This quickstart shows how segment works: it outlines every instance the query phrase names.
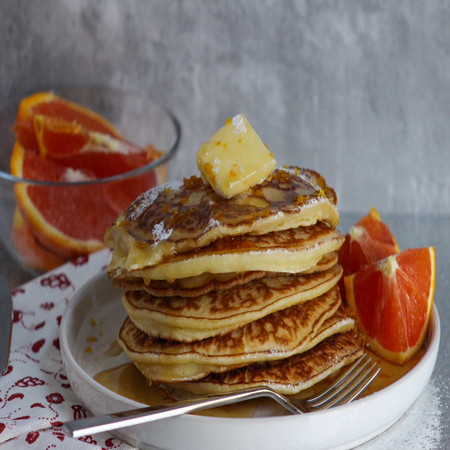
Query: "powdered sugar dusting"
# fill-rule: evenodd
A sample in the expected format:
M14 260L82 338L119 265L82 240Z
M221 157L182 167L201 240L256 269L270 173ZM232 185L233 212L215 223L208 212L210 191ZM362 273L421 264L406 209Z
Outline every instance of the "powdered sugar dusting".
M221 227L221 223L217 220L213 218L212 217L209 221L208 225L204 231L203 233L205 233L209 231L209 230L217 227L219 228Z
M232 122L233 127L234 126L236 134L237 133L245 133L246 131L246 127L243 118L241 114L240 114L233 117Z
M155 243L169 238L173 231L173 228L166 230L164 226L164 222L160 222L154 226L152 230L153 240L154 238Z
M320 188L320 187L312 176L304 171L301 170L297 167L292 167L284 166L282 167L277 167L278 170L282 170L292 175L294 175L303 179L315 186L317 187L315 188Z
M173 182L168 182L156 187L149 190L140 195L134 202L135 208L129 212L128 220L135 220L141 215L142 211L146 209L149 205L153 203L160 194L162 192L167 189L179 189L183 183L179 181L171 181Z
M427 385L423 392L418 399L400 420L386 431L359 448L362 450L380 450L402 448L407 448L413 450L429 450L440 448L439 444L441 440L442 431L441 418L442 413L439 388L431 381Z

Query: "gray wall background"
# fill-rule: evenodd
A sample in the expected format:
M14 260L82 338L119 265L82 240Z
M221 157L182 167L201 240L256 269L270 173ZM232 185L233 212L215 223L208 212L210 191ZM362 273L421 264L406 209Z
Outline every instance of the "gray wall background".
M338 192L341 212L364 212L374 205L381 213L450 214L450 2L434 0L337 1L275 0L154 0L0 0L0 106L15 97L55 86L97 84L141 89L170 107L184 126L181 148L176 160L171 163L171 179L196 174L195 152L229 117L242 112L271 149L280 164L293 164L318 170Z

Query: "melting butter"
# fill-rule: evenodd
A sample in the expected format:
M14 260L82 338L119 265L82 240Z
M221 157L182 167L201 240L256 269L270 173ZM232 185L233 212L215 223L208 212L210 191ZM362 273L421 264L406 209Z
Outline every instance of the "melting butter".
M205 183L210 185L221 196L227 198L233 197L262 182L273 172L276 166L276 161L270 151L262 141L243 114L239 114L231 119L227 119L226 124L212 136L209 142L205 142L197 153L197 165Z

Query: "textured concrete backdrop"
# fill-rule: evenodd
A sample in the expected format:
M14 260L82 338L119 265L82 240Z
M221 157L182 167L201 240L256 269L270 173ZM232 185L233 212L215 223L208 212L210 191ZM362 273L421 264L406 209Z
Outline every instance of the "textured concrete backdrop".
M143 89L169 106L179 118L183 127L181 151L171 168L171 179L197 173L194 156L201 143L221 126L227 117L243 112L263 139L271 148L280 164L295 164L319 170L338 191L341 212L366 212L372 204L382 212L396 212L450 214L450 3L435 0L341 1L201 0L58 0L0 0L0 106L12 98L45 88L62 85L102 84Z

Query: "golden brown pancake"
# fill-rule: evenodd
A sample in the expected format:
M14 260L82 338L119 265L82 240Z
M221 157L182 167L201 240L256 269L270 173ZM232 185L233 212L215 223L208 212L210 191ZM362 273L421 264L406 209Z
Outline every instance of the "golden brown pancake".
M144 290L153 295L159 297L175 296L188 297L194 297L206 294L213 291L221 291L229 289L233 287L242 285L257 279L279 275L289 275L280 273L259 271L247 271L242 273L231 272L231 273L216 274L208 272L202 274L194 277L181 278L170 282L166 280L151 280L148 285L140 278L128 276L124 273L117 273L113 279L113 287L128 290ZM309 269L302 272L304 274L313 273L329 269L336 264L338 259L337 252L335 251L323 256L317 264Z
M285 359L253 364L222 373L213 373L202 379L194 381L175 383L171 386L189 391L195 394L205 395L226 393L231 391L262 386L269 386L281 394L294 395L331 375L344 366L354 361L363 354L363 350L353 331L334 334L306 352L295 355Z
M265 181L230 199L224 199L197 177L193 177L182 184L178 183L166 184L150 190L138 197L118 218L105 235L105 241L113 251L112 259L108 269L110 275L120 268L129 271L138 270L164 262L169 255L192 251L210 244L219 238L249 234L258 235L276 231L312 225L319 221L325 222L331 227L335 227L339 222L336 193L317 172L292 167L291 169L278 169Z
M325 271L307 275L298 274L289 276L279 276L255 280L242 286L237 286L225 291L212 292L195 298L175 297L155 297L144 291L127 291L123 294L122 301L130 318L139 329L151 337L188 342L204 339L219 334L223 334L277 311L316 298L334 287L342 274L342 268L337 265Z
M355 323L339 309L341 301L337 284L343 269L337 264L336 255L345 238L335 227L339 222L336 193L317 172L293 167L289 169L277 169L263 182L232 198L222 198L198 177L157 187L143 194L121 214L106 234L105 241L114 252L108 270L114 286L127 289L122 298L128 316L121 329L118 340L125 352L149 381L165 382L197 394L214 394L242 388L268 384L280 392L294 394L325 378L362 354L361 346L349 332Z
M318 298L269 315L226 334L190 343L183 343L152 338L136 328L130 320L126 319L119 333L118 341L125 352L149 381L164 381L168 382L192 380L204 377L211 372L222 372L253 363L284 358L309 350L319 342L333 334L351 329L354 325L354 321L339 311L340 299L337 287Z
M344 240L344 236L337 230L322 223L316 223L315 225L273 232L258 236L254 235L244 235L221 238L207 246L194 251L171 255L162 263L140 270L128 271L127 275L143 279L146 284L155 279L171 280L197 276L206 272L215 273L223 273L253 271L261 271L299 273L309 269L317 264L323 256L339 249Z

